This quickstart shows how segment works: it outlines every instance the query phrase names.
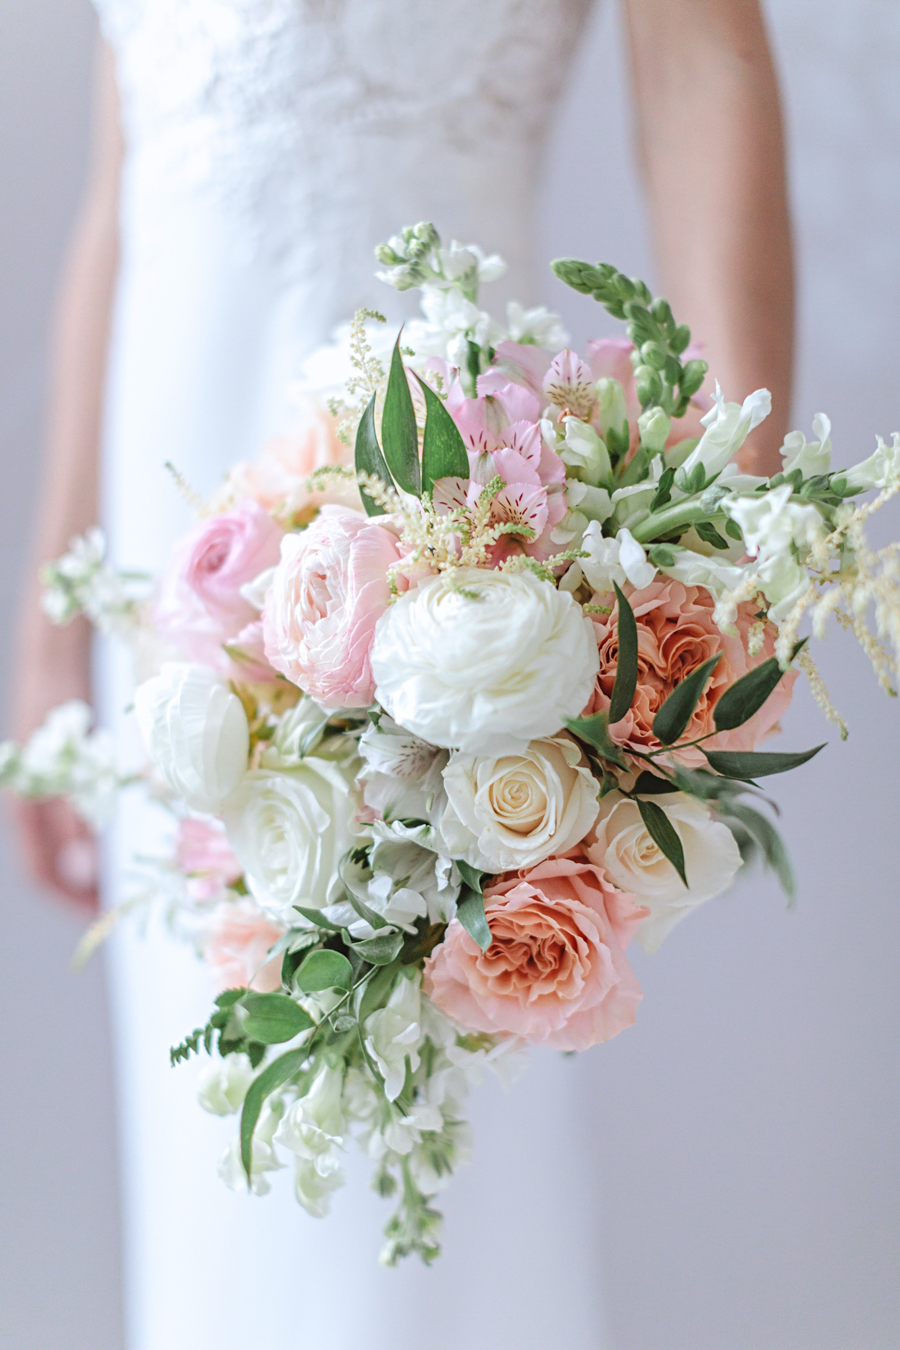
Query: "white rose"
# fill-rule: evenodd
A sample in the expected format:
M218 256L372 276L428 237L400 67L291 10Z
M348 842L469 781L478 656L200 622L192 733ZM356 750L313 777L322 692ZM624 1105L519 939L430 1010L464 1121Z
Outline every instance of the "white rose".
M588 850L592 861L605 869L610 880L617 886L636 895L638 903L647 906L651 912L638 929L636 938L649 953L655 952L671 929L693 908L723 891L731 882L741 863L740 853L730 829L714 819L705 804L678 792L658 800L681 839L689 887L685 887L672 865L649 835L635 800L611 792L601 803L595 830L596 841Z
M213 1060L201 1067L198 1077L198 1099L201 1107L212 1114L223 1116L235 1113L241 1108L248 1089L256 1074L247 1055L232 1053L219 1060Z
M245 871L250 889L263 911L275 921L290 925L299 919L292 907L297 904L319 909L325 903L341 857L353 844L352 826L353 805L348 779L338 764L310 755L293 772L250 771L224 805L221 812L230 844Z
M577 717L591 695L599 662L592 626L572 597L530 574L463 568L428 581L399 598L378 620L371 657L379 701L395 721L434 745L483 753L507 753L524 747L533 738L557 733L567 717Z
M597 816L599 787L576 743L566 736L534 740L523 753L497 758L454 753L443 775L449 800L440 828L450 854L486 871L499 872L532 866L552 855L564 854L586 835Z
M222 801L236 788L247 768L249 748L249 727L242 703L208 667L183 663L165 663L159 674L142 684L135 693L135 710L149 755L166 782L191 810L216 814Z

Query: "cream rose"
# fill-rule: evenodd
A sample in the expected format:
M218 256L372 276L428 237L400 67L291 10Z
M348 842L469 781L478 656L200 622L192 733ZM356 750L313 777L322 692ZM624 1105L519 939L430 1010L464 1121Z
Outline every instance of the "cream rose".
M429 580L397 599L378 620L371 658L378 700L396 722L432 744L479 754L506 754L522 750L533 738L556 734L568 717L577 717L590 697L599 662L590 624L572 597L530 574L466 568Z
M441 824L441 831L449 853L493 874L533 866L552 855L563 855L585 836L597 817L599 788L578 745L568 735L535 740L520 754L498 757L480 757L456 752L443 773L448 802Z
M325 903L341 857L353 844L351 823L354 809L348 779L338 764L310 755L292 772L250 771L221 809L230 845L244 868L249 888L262 909L274 922L289 925L298 921L293 905L321 908Z
M703 802L677 792L655 800L665 811L682 842L688 886L684 886L675 869L648 833L635 800L613 793L602 800L593 833L595 840L586 851L593 862L604 868L608 877L621 889L635 894L637 903L644 905L651 911L636 933L636 939L650 954L656 951L673 927L695 907L723 891L730 884L741 863L739 850L729 827L714 818Z
M140 685L135 694L136 715L149 755L166 782L191 810L216 814L222 801L236 788L247 768L249 749L249 727L243 705L214 672L205 666L166 662L159 675Z

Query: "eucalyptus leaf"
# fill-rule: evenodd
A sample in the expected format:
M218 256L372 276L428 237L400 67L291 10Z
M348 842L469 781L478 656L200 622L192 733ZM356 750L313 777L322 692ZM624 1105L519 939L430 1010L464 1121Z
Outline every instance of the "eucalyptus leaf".
M421 496L421 480L416 419L407 376L400 352L400 335L392 352L390 372L385 396L381 427L384 458L398 486L406 492L416 496Z
M793 753L718 751L704 751L707 759L713 769L724 777L749 781L759 777L785 772L800 766L810 760L824 748L824 743L808 751Z
M216 997L214 1001L217 1007L221 1009L226 1009L230 1008L242 998L247 991L245 987L239 987L225 990Z
M616 675L607 716L609 723L619 722L631 708L637 686L638 672L638 646L637 625L631 605L617 584L613 582L618 608L618 622L617 626L618 644Z
M684 851L681 839L666 812L654 802L638 799L637 804L645 826L649 834L668 860L672 863L685 886L688 886L685 867Z
M416 375L417 380L423 392L427 411L423 442L422 465L422 490L430 492L438 479L449 477L469 478L470 474L470 465L464 442L460 432L441 399L430 386Z
M796 894L796 885L793 870L788 853L779 833L768 819L761 813L745 803L732 801L728 804L727 813L741 823L761 847L767 862L777 877L790 904L794 902Z
M722 656L720 651L696 668L689 676L673 689L656 714L652 727L653 733L664 746L674 744L684 732L713 670Z
M389 933L379 934L371 938L354 943L353 948L354 952L362 956L364 960L373 965L382 966L390 964L398 955L404 943L404 934L395 931Z
M394 483L378 443L374 418L376 398L374 394L364 411L358 427L355 445L355 467L358 472L363 472L381 479L387 488L393 489ZM374 501L363 488L359 488L364 510L369 517L386 513L384 507Z
M487 951L493 939L485 915L483 894L480 888L475 889L464 884L457 907L457 917L466 931L483 951Z
M307 1055L305 1048L290 1050L271 1063L250 1085L243 1104L240 1127L241 1159L249 1183L251 1178L252 1138L265 1098L295 1075L302 1067Z
M714 720L717 731L732 730L744 724L760 709L775 690L784 674L776 657L771 657L754 668L723 692L714 707Z
M243 1022L243 1031L246 1036L263 1044L275 1044L289 1040L303 1031L312 1028L314 1024L306 1012L290 997L281 993L260 993L250 990L243 996L242 1005L247 1014Z
M349 989L352 984L352 967L348 958L339 952L327 949L319 949L308 954L294 977L296 985L305 993L312 993L331 988Z
M567 727L576 737L594 748L602 758L624 769L629 768L620 747L613 742L608 731L609 718L607 713L602 711L586 717L566 720Z

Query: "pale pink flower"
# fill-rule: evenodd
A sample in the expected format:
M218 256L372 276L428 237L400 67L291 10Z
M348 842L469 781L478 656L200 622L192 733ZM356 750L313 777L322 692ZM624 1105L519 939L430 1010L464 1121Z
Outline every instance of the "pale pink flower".
M243 868L228 844L223 828L206 821L186 817L180 822L176 843L176 862L186 878L187 891L193 899L200 901L211 899L242 876Z
M610 885L603 870L580 853L548 860L531 869L503 878L485 891L485 913L494 941L484 953L456 919L450 924L445 937L426 964L424 986L431 999L460 1026L490 1033L512 1035L560 1050L581 1050L612 1037L634 1022L641 989L623 952L649 910L635 906L634 896Z
M337 419L315 400L306 397L299 407L296 424L289 434L274 438L266 444L257 460L238 464L229 476L228 487L234 496L254 498L268 511L291 523L308 524L320 506L329 503L359 509L359 491L355 480L334 476L326 477L312 490L307 482L315 470L330 465L353 467L353 449L337 437Z
M557 355L552 362L544 379L543 388L548 399L559 410L566 410L571 415L585 421L589 420L596 403L595 382L596 378L587 364L573 352L566 350Z
M610 736L620 746L644 752L661 748L651 729L656 712L673 689L713 654L722 654L681 738L690 742L715 730L713 718L714 706L725 689L774 652L773 632L767 630L761 653L752 659L746 650L747 634L753 618L752 606L742 606L737 621L738 636L722 635L712 618L716 600L704 587L686 585L672 580L659 580L640 590L625 588L637 620L639 681L632 707L623 719L610 725ZM710 749L752 750L761 739L772 732L788 706L797 672L788 672L760 710L744 726L717 735L703 744ZM594 598L613 607L609 615L591 614L601 660L595 693L584 711L585 715L608 709L615 680L618 655L617 627L618 617L613 595ZM674 757L689 767L707 764L700 747L679 751Z
M396 535L360 513L337 506L325 506L307 530L284 536L281 558L268 593L263 618L266 657L273 667L327 707L368 707L376 693L369 660L376 622L392 598L386 571L402 557Z
M247 499L231 510L204 519L177 543L154 610L155 621L164 641L181 655L224 670L231 670L228 658L221 647L257 617L257 611L240 590L277 562L283 531L257 502Z
M266 960L268 952L283 935L284 930L273 924L248 897L237 901L226 901L218 907L210 921L203 950L203 957L211 969L217 990L236 988L251 988L260 992L274 992L281 988L281 956Z

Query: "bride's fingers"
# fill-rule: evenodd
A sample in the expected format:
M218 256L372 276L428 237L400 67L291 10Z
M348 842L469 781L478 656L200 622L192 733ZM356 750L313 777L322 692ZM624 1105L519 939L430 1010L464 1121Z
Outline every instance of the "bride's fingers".
M15 805L20 840L27 866L35 880L59 898L87 913L95 913L99 904L98 881L98 854L95 836L69 803L61 799L48 799L39 801L18 801Z

